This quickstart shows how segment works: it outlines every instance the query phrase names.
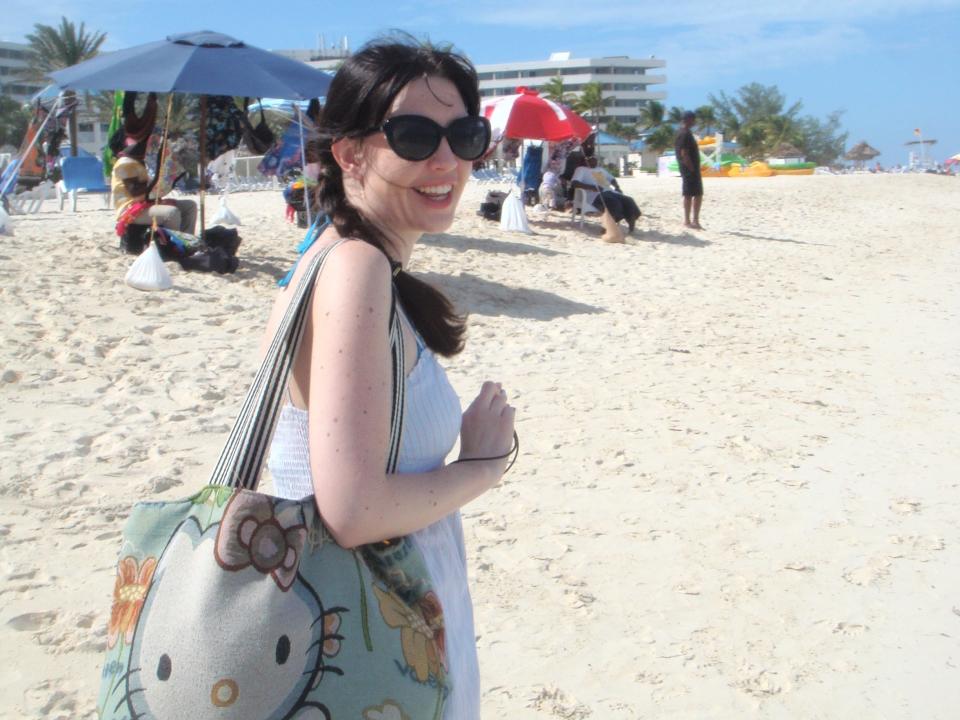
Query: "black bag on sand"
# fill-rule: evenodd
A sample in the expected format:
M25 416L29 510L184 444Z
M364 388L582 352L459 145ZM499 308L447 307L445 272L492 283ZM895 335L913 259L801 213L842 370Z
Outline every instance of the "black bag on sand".
M231 274L239 267L237 258L228 254L222 247L212 247L189 256L176 259L182 268L189 271L202 272L215 272L221 274Z
M150 239L150 235L151 229L149 225L136 225L131 223L127 227L120 239L120 248L124 253L134 255L140 255L146 247Z
M242 240L238 232L235 228L229 228L219 225L206 229L203 235L203 242L209 249L218 248L224 250L228 256L235 257Z
M481 204L478 214L489 220L499 221L501 217L502 204L507 196L507 193L500 191L489 191L486 196L485 200Z

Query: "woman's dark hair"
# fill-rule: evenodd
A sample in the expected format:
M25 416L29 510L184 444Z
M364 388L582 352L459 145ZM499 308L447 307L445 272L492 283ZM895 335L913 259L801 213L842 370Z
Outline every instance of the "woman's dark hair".
M444 78L456 85L469 115L478 115L480 102L477 75L469 60L451 51L419 43L412 36L392 35L369 42L344 62L332 81L320 119L319 131L313 147L321 167L317 197L318 206L327 214L341 236L359 238L377 247L386 254L384 235L348 202L344 192L342 171L332 155L331 146L337 139L364 136L373 128L381 125L395 98L408 83L423 76ZM405 312L428 346L436 353L449 357L463 350L466 326L465 317L457 314L449 300L436 288L400 269L394 281Z

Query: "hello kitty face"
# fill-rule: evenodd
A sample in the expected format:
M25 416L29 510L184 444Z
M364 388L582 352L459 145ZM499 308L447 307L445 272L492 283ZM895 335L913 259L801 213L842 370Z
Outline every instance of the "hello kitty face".
M325 611L316 592L298 575L282 542L283 528L261 512L256 523L250 525L248 508L231 513L229 508L221 523L201 533L196 521L188 519L175 534L162 555L143 606L132 643L126 697L131 714L139 720L223 719L282 720L293 717L324 670L324 659L339 650L337 609ZM272 624L266 628L262 620L269 595ZM242 548L250 550L245 563Z

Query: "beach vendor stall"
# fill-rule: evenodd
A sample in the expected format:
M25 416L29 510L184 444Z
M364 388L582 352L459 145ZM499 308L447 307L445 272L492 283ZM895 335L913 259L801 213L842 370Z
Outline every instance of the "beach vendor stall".
M582 141L591 134L592 129L586 121L570 109L540 96L536 90L518 86L516 94L489 98L482 102L481 113L490 120L492 131L492 142L497 143L504 139L559 141L574 138ZM501 228L529 233L520 189L510 192L503 204L501 215Z
M97 91L118 89L168 93L187 93L200 95L200 161L202 178L209 158L206 147L208 110L207 95L263 97L304 100L325 95L331 79L330 75L305 64L252 46L226 35L207 31L169 36L165 39L106 54L49 74L60 89ZM200 235L205 231L204 189L201 183L200 198Z

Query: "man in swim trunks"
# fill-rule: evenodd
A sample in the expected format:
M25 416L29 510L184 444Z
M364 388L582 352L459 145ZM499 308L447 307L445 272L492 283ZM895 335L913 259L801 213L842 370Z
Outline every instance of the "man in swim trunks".
M691 111L685 111L682 117L682 126L675 139L675 151L682 179L682 191L685 222L685 226L692 229L702 230L699 220L699 215L703 197L703 187L700 163L699 147L691 129L695 125L696 115Z

